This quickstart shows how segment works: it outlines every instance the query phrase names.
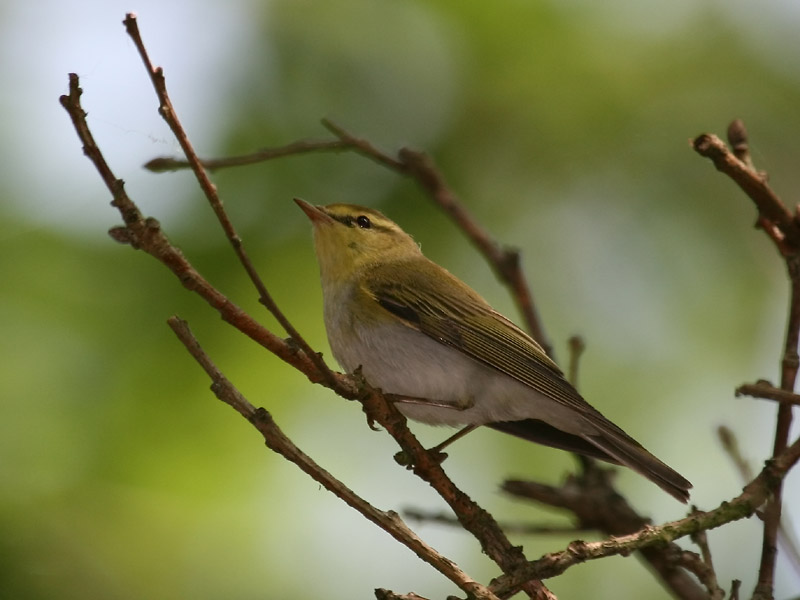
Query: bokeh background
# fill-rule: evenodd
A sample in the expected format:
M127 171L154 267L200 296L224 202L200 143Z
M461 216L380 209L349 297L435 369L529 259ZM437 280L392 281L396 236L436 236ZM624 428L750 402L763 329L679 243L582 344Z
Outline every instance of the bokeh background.
M755 160L790 205L799 190L800 6L791 0L755 4L745 0L704 2L383 0L143 1L29 2L6 0L0 4L2 175L0 179L0 381L0 598L369 598L375 586L439 597L457 591L426 565L263 446L255 430L208 392L208 382L164 324L172 313L187 319L210 354L253 403L267 407L298 445L379 508L440 510L444 503L392 461L393 442L367 427L358 406L334 397L236 333L151 258L111 242L105 231L120 221L58 102L72 70L80 75L91 127L112 166L145 212L156 217L199 269L230 297L271 325L189 174L146 174L140 166L154 156L177 154L178 147L157 114L154 93L120 20L134 9L152 57L164 69L175 105L197 148L205 156L229 155L325 134L318 120L327 116L390 151L408 145L430 152L468 208L501 242L521 248L523 261L558 358L565 360L567 337L578 332L588 343L579 384L587 399L695 483L694 504L707 509L737 494L743 484L714 437L720 423L735 429L745 455L758 466L771 449L775 407L770 403L732 397L735 385L762 377L777 380L788 292L781 262L762 233L752 228L756 214L748 199L689 148L688 139L704 131L723 132L730 119L741 116L749 126ZM427 255L466 280L502 311L515 317L513 304L465 239L412 184L359 157L344 154L299 157L214 174L228 209L274 297L309 341L329 356L308 221L290 200L297 195L315 203L349 201L380 208L417 237ZM570 456L481 430L454 446L446 466L458 484L503 521L564 524L564 515L513 501L497 490L510 475L558 483L575 466ZM635 558L614 558L577 567L549 584L562 597L668 597ZM753 519L709 533L723 587L736 577L751 591L759 557L760 525ZM498 572L470 537L439 525L412 523L424 538L484 582ZM685 508L631 472L619 472L619 487L657 522L681 517ZM573 536L516 537L532 558L563 547ZM784 598L800 590L799 575L779 559L777 596ZM787 479L787 512L799 522L800 476ZM416 425L425 443L441 441L444 431Z

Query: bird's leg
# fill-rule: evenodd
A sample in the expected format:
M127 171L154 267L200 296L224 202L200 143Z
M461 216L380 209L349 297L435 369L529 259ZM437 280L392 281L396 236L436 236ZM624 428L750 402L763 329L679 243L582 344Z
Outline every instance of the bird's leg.
M449 456L441 450L466 435L475 429L480 425L473 424L464 427L454 434L446 439L441 443L427 450L428 454L432 456L437 462L441 463ZM410 457L403 451L399 451L394 457L396 462L411 469L412 463Z
M451 409L461 411L468 410L474 406L474 398L470 397L464 402L456 402L436 401L431 399L391 394L384 394L387 399L396 403L414 404L432 406ZM437 461L442 462L447 458L447 454L442 452L443 449L475 429L479 425L468 425L446 439L441 443L427 450ZM394 459L400 464L410 468L411 464L411 458L402 451L395 454Z
M441 451L454 442L465 436L480 426L476 424L472 424L464 427L451 436L446 439L435 447L429 449L428 452L436 454L442 454ZM444 454L445 458L448 455Z
M472 424L464 427L446 439L441 443L427 450L427 451L437 462L442 463L449 455L441 451L454 442L463 437L478 427L480 425ZM412 466L412 461L409 455L404 451L395 453L394 458L397 463L410 469Z

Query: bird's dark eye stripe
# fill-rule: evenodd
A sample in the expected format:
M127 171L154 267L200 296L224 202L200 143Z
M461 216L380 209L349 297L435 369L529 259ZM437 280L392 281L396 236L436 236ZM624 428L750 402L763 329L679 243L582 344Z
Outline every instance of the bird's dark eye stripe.
M370 229L376 226L367 215L360 215L356 217L348 215L330 215L332 218L349 227L353 227L356 225L363 229Z

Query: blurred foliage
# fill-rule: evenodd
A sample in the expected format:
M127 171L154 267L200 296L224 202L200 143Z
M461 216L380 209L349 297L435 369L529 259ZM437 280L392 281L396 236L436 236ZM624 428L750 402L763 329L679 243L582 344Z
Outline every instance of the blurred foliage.
M472 213L502 242L519 247L557 356L564 360L568 335L582 333L589 347L581 366L581 388L591 402L696 484L693 502L706 509L737 493L742 484L713 437L717 423L730 424L756 466L771 449L773 405L731 397L738 382L776 377L787 294L781 264L763 235L751 228L756 214L746 197L689 149L687 140L702 131L722 132L731 118L742 117L751 131L754 159L790 204L800 184L795 141L800 130L797 10L788 3L755 8L746 3L519 2L275 0L233 4L251 30L228 40L238 59L225 67L230 84L213 90L223 108L193 126L214 130L218 145L206 153L227 155L327 134L317 121L326 116L390 151L407 144L430 152ZM173 312L187 319L213 359L254 403L266 406L296 443L381 509L443 506L423 485L394 465L388 436L369 431L357 406L332 397L231 330L150 258L107 241L101 229L77 232L3 203L0 256L4 401L0 413L0 527L0 598L255 598L368 597L376 586L440 597L455 590L438 575L263 447L255 431L210 395L207 382L164 324ZM472 284L501 310L513 315L513 304L466 241L412 184L355 155L333 154L299 157L214 174L228 208L271 292L311 343L329 355L321 320L321 301L308 224L290 200L295 195L318 204L345 201L377 206L415 235L429 256ZM504 499L495 488L508 475L558 482L573 466L569 456L481 430L455 446L446 465L466 491L505 521L562 521L564 516ZM188 176L178 200L141 198L197 267L236 302L262 316L254 294ZM636 560L617 558L575 568L548 585L564 597L668 597ZM722 586L736 576L751 588L759 554L759 524L747 521L710 534ZM484 582L497 573L465 534L422 524L420 534ZM641 478L620 472L620 488L657 522L682 516L682 508ZM104 198L98 177L87 168L69 182L45 181L55 199ZM36 173L9 169L0 185L9 200L24 199ZM566 545L571 536L519 538L531 558ZM186 53L203 44L215 23L185 29L171 23ZM202 101L214 77L188 82L181 103ZM800 585L786 564L780 561L778 597ZM101 200L77 206L115 221ZM415 430L431 444L444 432L416 425ZM115 150L129 141L122 127L107 149ZM83 80L88 98L104 82ZM788 482L790 499L800 493L795 475ZM71 34L91 38L99 32L89 28Z

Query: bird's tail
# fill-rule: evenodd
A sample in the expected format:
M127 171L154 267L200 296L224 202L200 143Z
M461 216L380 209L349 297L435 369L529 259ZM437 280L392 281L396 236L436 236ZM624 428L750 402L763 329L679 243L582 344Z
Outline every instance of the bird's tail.
M525 419L520 421L498 422L487 424L492 428L530 441L600 459L612 463L626 466L650 480L681 502L687 503L692 484L678 473L653 455L623 431L604 419L598 424L604 426L592 428L603 432L578 435L565 432L537 419Z
M612 458L614 462L627 466L651 481L680 501L686 503L689 498L689 494L692 484L678 473L648 451L624 432L615 430L610 432L605 431L599 434L584 434L582 437Z

